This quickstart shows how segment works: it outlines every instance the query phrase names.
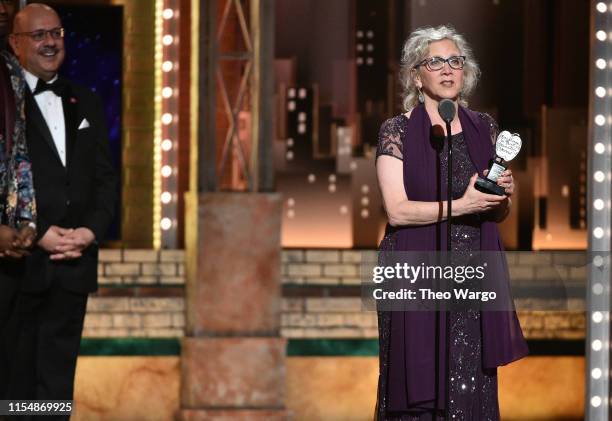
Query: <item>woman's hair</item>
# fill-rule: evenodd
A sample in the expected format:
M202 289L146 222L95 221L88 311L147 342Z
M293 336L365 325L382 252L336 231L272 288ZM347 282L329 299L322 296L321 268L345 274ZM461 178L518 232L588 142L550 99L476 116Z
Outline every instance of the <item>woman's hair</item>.
M429 44L433 42L448 39L454 42L461 54L467 58L463 69L464 73L464 81L462 89L459 95L459 104L466 106L467 104L466 98L476 86L480 73L480 69L475 59L471 48L463 36L458 33L453 27L444 25L436 27L423 27L416 30L411 34L404 44L402 51L400 70L400 81L403 88L402 99L402 104L405 110L407 111L413 108L419 103L418 98L418 91L413 78L412 71L414 67L426 58L429 52Z

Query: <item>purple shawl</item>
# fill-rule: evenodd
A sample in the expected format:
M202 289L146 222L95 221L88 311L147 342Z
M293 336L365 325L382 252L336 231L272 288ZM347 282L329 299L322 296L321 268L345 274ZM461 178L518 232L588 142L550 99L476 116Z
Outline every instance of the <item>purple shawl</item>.
M446 326L444 313L432 311L418 311L396 312L391 313L388 382L389 411L404 411L414 406L433 407L434 401L437 408L445 408L446 373L445 348ZM409 199L419 201L446 200L446 182L441 183L440 193L436 185L438 178L436 165L437 153L430 143L431 122L424 106L419 104L412 112L402 137L404 162L403 166L405 191ZM481 311L482 340L482 355L484 368L492 368L510 363L526 355L528 351L515 311ZM459 106L459 117L471 160L479 172L486 168L494 152L488 123L474 111ZM395 251L436 251L440 246L445 250L447 228L445 222L423 226L402 227L396 234ZM496 222L484 221L481 226L481 251L504 251ZM502 280L509 287L505 256L502 263L504 276Z

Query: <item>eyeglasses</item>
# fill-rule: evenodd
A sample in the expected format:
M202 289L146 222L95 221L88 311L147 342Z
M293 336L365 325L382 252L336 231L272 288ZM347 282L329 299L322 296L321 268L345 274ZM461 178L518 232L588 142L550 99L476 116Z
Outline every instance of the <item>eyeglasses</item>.
M64 28L60 27L56 27L58 28L53 28L49 30L42 30L44 29L28 32L15 33L12 35L24 35L28 36L33 40L37 42L45 40L48 34L54 39L56 40L64 38L64 32L65 34Z
M452 56L445 59L441 57L436 56L429 58L424 60L415 66L413 67L416 69L424 64L429 71L434 71L441 70L444 66L445 63L448 63L451 68L455 70L462 70L464 66L466 60L466 56Z

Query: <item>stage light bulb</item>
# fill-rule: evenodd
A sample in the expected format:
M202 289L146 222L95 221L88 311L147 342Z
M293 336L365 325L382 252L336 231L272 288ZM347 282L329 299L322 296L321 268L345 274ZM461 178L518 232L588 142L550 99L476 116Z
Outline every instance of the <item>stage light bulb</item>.
M164 87L162 90L162 96L165 98L170 98L173 94L173 89L170 87Z
M162 116L162 122L164 125L168 125L172 122L173 118L172 114L170 113L164 113Z
M173 68L173 65L172 61L171 61L167 60L169 61L164 61L162 64L162 71L166 72L170 72Z
M596 199L595 201L594 199L593 205L596 210L602 210L604 207L604 201L601 199Z
M166 191L161 194L161 199L162 203L166 204L170 203L172 199L172 195L171 193Z
M294 156L294 153L292 151L288 151L286 154L286 159L289 161L293 160Z
M606 93L606 89L605 88L600 86L601 87L597 87L595 91L596 96L600 97L601 98L605 97Z
M336 181L336 175L332 174L330 175L329 175L328 179L330 183L335 183Z
M172 221L170 218L166 217L162 219L160 223L162 229L165 230L169 230L172 226Z
M595 117L595 124L597 124L599 126L603 126L605 123L605 117L602 115L600 114Z
M593 341L591 346L594 351L599 351L602 349L603 345L601 340L596 339L596 340Z
M309 174L307 178L308 182L312 184L313 183L316 181L316 177L315 174Z
M348 213L348 207L345 205L343 205L339 207L340 214L345 215Z
M162 41L163 45L167 46L171 45L174 41L174 37L171 35L165 35L164 37L163 35Z
M330 184L328 187L328 189L330 193L334 193L336 190L336 185L334 184Z
M291 219L293 219L295 216L295 211L293 209L289 209L287 212L287 217Z
M164 165L161 169L161 175L166 178L171 176L172 174L172 168L168 165Z
M174 12L172 9L168 8L164 10L163 11L162 15L164 19L170 19L174 16Z
M603 228L599 227L597 227L593 229L593 236L598 239L599 239L603 238L604 234L604 232Z
M601 397L597 396L593 396L591 399L591 405L594 407L598 407L601 405L602 401Z
M601 70L605 69L606 65L606 61L604 59L600 58L601 59L597 59L595 63L597 68L601 69Z
M361 205L364 206L368 206L369 204L369 200L367 196L365 196L361 198Z
M593 259L593 264L598 267L602 266L603 262L603 260L602 256L598 255L596 255Z
M361 216L363 219L367 219L369 217L369 213L368 209L362 209L361 212Z
M603 172L604 171L596 171L593 176L595 181L598 182L602 182L605 180L605 176Z
M292 138L288 138L286 142L288 147L292 147L294 144L294 140Z
M369 186L365 184L364 183L361 187L361 191L364 195L369 193Z
M591 377L594 379L600 379L602 375L602 370L599 368L593 368L591 372Z
M295 199L291 198L290 197L287 201L287 205L290 207L293 207L295 204Z
M595 323L599 323L603 320L603 316L602 312L597 311L593 313L592 318L593 322Z
M601 283L597 283L593 285L592 290L595 295L601 295L603 292L603 286Z
M166 139L162 141L161 146L162 150L168 152L166 151L170 151L172 149L173 143L170 139Z
M607 39L607 35L605 31L601 30L600 30L596 32L596 38L600 41L604 41Z
M601 142L599 142L594 145L594 149L597 154L603 154L605 151L605 145Z
M596 6L597 11L601 13L605 13L607 9L607 7L605 3L603 2L598 2Z

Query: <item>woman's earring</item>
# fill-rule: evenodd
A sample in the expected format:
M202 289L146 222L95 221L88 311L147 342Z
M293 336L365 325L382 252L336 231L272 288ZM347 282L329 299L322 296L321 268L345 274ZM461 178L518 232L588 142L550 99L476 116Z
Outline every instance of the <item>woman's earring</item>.
M417 88L418 92L418 100L420 103L424 103L424 96L422 90L419 88Z

